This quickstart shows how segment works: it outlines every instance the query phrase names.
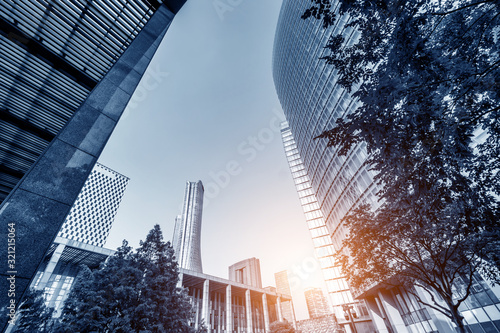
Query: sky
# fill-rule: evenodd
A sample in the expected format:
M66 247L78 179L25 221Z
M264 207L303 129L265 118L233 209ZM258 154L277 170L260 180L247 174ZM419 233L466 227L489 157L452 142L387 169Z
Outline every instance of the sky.
M312 242L286 160L279 132L279 123L285 119L272 80L272 49L281 0L188 0L175 18L148 69L100 158L99 162L131 178L105 247L115 250L125 238L135 248L155 224L160 224L166 240L171 240L175 216L180 214L186 181L202 180L205 190L201 243L203 273L227 278L229 266L241 260L253 257L260 259L263 286L275 285L274 273L288 269L297 319L308 319L303 289L312 286L324 288L318 263L314 258Z

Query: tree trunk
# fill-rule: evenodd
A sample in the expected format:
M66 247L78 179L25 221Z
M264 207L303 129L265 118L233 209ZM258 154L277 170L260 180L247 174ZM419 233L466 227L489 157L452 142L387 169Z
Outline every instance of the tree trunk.
M464 317L463 317L458 309L458 306L455 305L452 300L450 296L444 299L449 308L450 312L452 318L451 319L454 324L455 322L457 332L460 333L468 333L468 329L467 331L464 324Z

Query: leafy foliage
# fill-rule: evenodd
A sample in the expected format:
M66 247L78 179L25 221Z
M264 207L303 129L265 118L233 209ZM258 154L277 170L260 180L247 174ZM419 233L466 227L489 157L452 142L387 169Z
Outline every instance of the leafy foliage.
M40 290L30 289L18 309L19 318L16 322L16 328L14 333L31 333L52 332L52 316L54 309L46 306L43 295L43 291Z
M481 1L448 0L390 1L341 0L334 2L315 2L303 15L323 20L323 26L343 24L338 18L346 16L350 18L338 35L333 35L326 46L331 53L323 59L337 70L338 82L361 102L358 108L319 137L329 139L329 145L337 147L341 155L347 155L354 146L364 142L370 155L366 163L376 172L375 183L380 186L378 206L361 205L343 220L351 234L344 242L348 255L341 256L342 265L352 286L362 289L375 282L409 285L419 285L428 290L434 290L446 301L446 307L437 302L429 304L445 314L462 329L462 318L457 308L469 294L472 274L479 271L493 282L500 282L499 261L500 227L499 223L500 171L500 2L491 0ZM457 299L452 297L452 286L459 276L470 282L465 295ZM347 31L359 32L348 36ZM483 136L476 142L479 132Z
M185 291L177 287L178 279L178 266L174 258L174 251L169 242L165 243L159 226L157 224L148 234L145 241L141 241L140 246L134 253L125 240L114 256L110 257L100 269L93 272L84 266L79 275L64 307L59 332L183 332L195 332L190 323L192 319L191 306Z
M285 320L286 321L276 321L270 324L270 333L295 333L296 331L292 325L292 324Z

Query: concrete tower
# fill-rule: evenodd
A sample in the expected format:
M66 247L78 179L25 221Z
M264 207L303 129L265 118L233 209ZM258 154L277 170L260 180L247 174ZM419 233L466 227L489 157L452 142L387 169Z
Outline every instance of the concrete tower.
M80 242L100 247L104 246L128 182L129 178L118 173L106 167L101 164L97 163L94 167L82 190L78 196L58 234L59 237L76 240Z
M175 219L173 246L176 252L176 256L180 267L186 269L202 273L201 250L201 227L204 189L202 181L196 182L187 182L186 185L182 214Z

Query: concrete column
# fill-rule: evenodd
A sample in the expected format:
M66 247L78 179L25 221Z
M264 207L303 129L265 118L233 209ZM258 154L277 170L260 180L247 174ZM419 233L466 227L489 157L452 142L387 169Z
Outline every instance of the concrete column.
M210 331L211 322L210 321L210 315L209 317L210 311L210 294L209 285L209 281L208 279L204 281L203 289L202 310L202 319L203 319L208 330Z
M247 324L247 332L249 333L253 333L253 325L252 308L250 291L251 290L247 289L245 294L246 298L246 304Z
M364 299L367 306L373 323L378 332L383 333L390 333L389 329L386 327L384 319L385 317L383 309L382 309L380 304L378 304L377 299L370 297L371 298L366 298Z
M264 317L265 333L269 332L270 329L269 314L267 299L267 295L264 293L262 296L263 311Z
M277 300L277 307L278 315L278 319L280 322L283 321L282 311L281 306L281 299L278 295Z
M9 290L8 271L16 271L16 288L15 297L9 297L7 292L0 293L0 308L7 307L13 300L17 306L36 273L38 267L55 238L80 191L107 142L154 54L175 15L176 9L180 9L185 0L169 1L174 13L165 5L160 6L113 66L92 91L71 118L0 206L0 239L7 244L9 224L14 224L15 233L16 263L14 269L7 268L8 246L0 246L0 291ZM0 331L4 330L9 319L6 315L0 317ZM61 94L71 94L69 90Z
M388 318L390 323L396 332L401 333L408 333L407 328L399 312L394 299L393 299L391 294L385 290L379 290L378 295L382 306Z
M198 330L199 326L200 318L200 308L199 303L201 298L200 291L199 289L195 289L194 293L195 297L196 312L195 317L195 330Z
M233 320L232 299L232 294L231 285L226 286L226 332L228 333L232 333L233 331Z
M296 322L294 310L293 302L291 299L289 302L291 311L292 319L292 324L295 329L297 328L296 326Z
M183 273L179 273L178 278L177 286L178 288L182 288L183 284Z
M221 333L221 314L222 316L221 309L221 294L219 293L217 293L217 333Z
M50 277L52 274L64 250L65 246L64 244L58 244L51 257L45 269L36 289L39 290L43 290L46 286Z

